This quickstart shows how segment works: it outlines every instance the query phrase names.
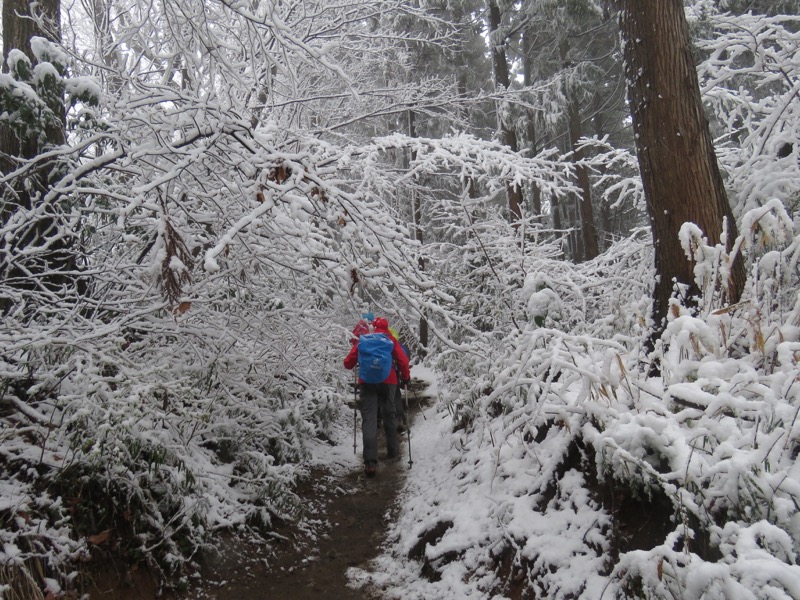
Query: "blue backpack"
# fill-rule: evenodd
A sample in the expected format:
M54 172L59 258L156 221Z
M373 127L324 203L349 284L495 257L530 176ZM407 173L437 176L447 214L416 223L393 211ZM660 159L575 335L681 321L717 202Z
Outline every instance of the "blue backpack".
M369 384L382 383L389 377L393 364L392 352L395 344L385 335L380 333L361 334L358 343L358 354L359 376L362 381Z

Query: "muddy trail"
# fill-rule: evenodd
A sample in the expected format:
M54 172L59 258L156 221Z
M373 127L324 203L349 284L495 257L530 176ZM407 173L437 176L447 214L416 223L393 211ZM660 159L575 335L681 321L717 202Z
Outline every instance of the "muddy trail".
M330 598L359 600L381 598L379 590L357 590L347 587L347 568L365 565L377 555L384 540L387 526L391 519L397 492L402 483L407 464L382 462L377 477L367 480L360 471L335 479L322 473L313 473L317 480L308 484L310 488L299 492L319 503L318 529L311 533L280 527L274 532L285 539L270 543L270 548L244 545L228 540L217 557L210 556L203 568L202 584L184 598L207 598L217 600L256 600L289 598L299 600Z
M296 491L306 509L305 517L295 522L276 522L267 540L245 539L229 536L221 540L217 548L198 559L199 570L186 591L159 594L158 583L145 572L129 572L123 577L118 571L98 576L90 599L119 600L149 600L155 598L174 600L284 600L313 600L327 598L342 600L373 600L382 598L381 590L348 588L347 570L352 567L366 567L378 554L396 510L396 500L409 468L408 438L405 432L401 435L401 453L397 459L386 459L385 441L380 431L378 474L368 479L361 468L345 474L331 474L322 469L314 469ZM429 399L424 394L425 383L414 379L409 397L409 416L412 421ZM360 455L361 443L359 427L357 448Z

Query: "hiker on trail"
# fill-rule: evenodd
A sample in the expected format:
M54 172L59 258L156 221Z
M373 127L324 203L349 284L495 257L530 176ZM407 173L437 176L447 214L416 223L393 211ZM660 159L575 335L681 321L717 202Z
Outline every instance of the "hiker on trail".
M395 401L395 409L396 421L398 433L403 433L408 425L406 419L407 415L406 406L403 399L402 391L404 387L407 387L408 382L401 377L397 363L395 363L395 369L398 370L398 384L396 387L394 395ZM397 331L390 327L389 330L394 339L397 340L406 356L410 360L410 355L406 345L400 341L400 337Z
M379 317L372 322L373 333L362 334L353 346L344 361L344 368L351 369L358 365L358 377L360 392L362 423L363 456L366 476L371 477L376 475L378 458L377 437L377 419L379 405L382 412L387 445L387 458L391 459L399 456L399 446L395 416L394 392L398 384L398 371L402 382L410 379L410 373L408 359L399 343L390 333L386 319ZM399 370L393 367L396 362Z

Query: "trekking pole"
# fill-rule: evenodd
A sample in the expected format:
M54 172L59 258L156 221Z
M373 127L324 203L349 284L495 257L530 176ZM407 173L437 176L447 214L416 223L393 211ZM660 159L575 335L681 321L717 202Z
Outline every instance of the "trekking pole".
M353 424L354 422L353 433L353 444L354 454L357 454L357 433L357 401L358 379L358 373L357 366L355 370L354 381L354 417Z
M409 468L411 468L413 464L411 450L411 441L410 430L411 426L409 413L408 394L408 384L407 382L405 393L403 399L405 415L407 438L408 445L409 463Z

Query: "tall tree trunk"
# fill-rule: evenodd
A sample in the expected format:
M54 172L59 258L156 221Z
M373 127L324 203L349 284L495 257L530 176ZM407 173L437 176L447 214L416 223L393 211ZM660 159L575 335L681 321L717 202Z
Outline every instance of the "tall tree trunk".
M422 246L423 240L423 233L421 225L422 215L422 208L420 195L416 191L412 191L412 206L415 238ZM421 355L424 357L427 352L429 341L429 325L424 315L420 317L419 326L419 340L421 348ZM408 133L409 137L416 138L417 134L414 111L409 110L407 113ZM425 271L425 263L424 258L419 257L419 269ZM413 162L416 153L412 149L409 163Z
M581 261L583 254L580 233L579 229L574 226L570 228L569 241L570 256L576 261ZM579 201L577 196L572 196L569 203L564 205L565 219L568 223L579 224L579 209L578 205Z
M27 215L10 231L5 234L0 242L0 275L8 285L20 290L35 290L58 294L75 289L78 283L74 277L76 270L74 243L77 233L66 226L61 209L57 202L44 200L54 181L63 174L63 169L54 159L28 169L17 181L11 180L1 191L0 224L6 225L14 214L23 209ZM15 48L27 55L33 65L37 63L31 48L31 40L35 35L60 43L60 0L43 0L37 3L26 0L3 0L3 50L5 57ZM63 145L65 138L65 111L62 98L45 95L50 109L58 118L43 128L35 123L30 133L21 133L4 124L0 124L0 170L6 175L25 165L48 147ZM0 300L0 314L9 309L11 300Z
M532 35L531 26L525 28L523 35L523 82L526 87L533 86L533 68L532 45L531 41ZM527 147L530 156L533 157L538 153L538 145L535 118L535 114L532 108L526 108L525 128ZM541 192L539 186L535 183L531 183L530 186L531 193L530 197L531 203L531 209L534 215L541 215L542 211Z
M577 199L578 213L578 220L580 224L580 241L581 253L577 256L578 260L591 260L599 255L599 251L592 202L591 186L588 169L580 163L585 157L584 151L578 147L580 137L583 136L578 102L574 98L569 101L569 121L570 143L575 164L576 174L580 193Z
M612 221L611 209L607 200L601 197L599 200L600 212L600 234L596 236L597 240L598 250L601 251L609 246L609 240L612 235L611 225ZM601 98L599 93L594 93L592 99L592 116L591 120L593 127L593 133L598 139L602 139L606 133L605 128L605 122ZM605 174L608 169L604 164L598 167L598 171L601 176Z
M94 27L94 33L98 53L107 69L100 72L110 97L117 97L123 86L123 81L119 72L122 65L123 59L115 42L112 30L112 0L91 0L91 2L86 2L85 6L90 14Z
M610 246L615 238L613 231L613 220L610 207L608 202L603 201L600 210L600 218L602 226L602 230L605 235L603 244L604 248Z
M712 245L719 243L723 225L723 218L727 220L727 249L737 236L737 229L721 178L707 121L704 115L696 70L692 57L689 33L682 0L617 0L624 46L624 62L639 163L653 236L657 277L654 293L653 315L656 328L653 339L662 332L675 282L686 285L692 297L701 293L694 281L692 265L685 255L677 236L683 223L692 222L702 230ZM745 278L742 260L737 258L724 291L729 302L736 302L740 297Z
M572 154L579 191L576 201L577 213L577 218L575 222L579 225L579 240L576 240L576 249L575 259L579 261L589 260L597 257L599 253L592 204L591 184L587 168L581 164L585 154L583 150L579 148L579 141L583 134L580 110L580 106L574 90L568 87L566 92L568 105L567 111L570 149ZM569 70L569 40L565 35L560 42L560 56L565 68Z
M561 216L561 203L557 196L551 194L550 201L552 220L552 224L553 228L557 235L561 234L563 227L563 222Z
M488 5L490 42L495 80L495 85L498 90L507 90L510 86L510 79L504 39L500 39L499 31L501 23L501 12L496 0L489 0ZM517 226L522 217L522 187L509 184L506 188L511 219L513 223ZM510 148L513 152L518 152L518 144L516 132L512 124L507 122L503 115L502 106L498 106L498 124L503 144Z

